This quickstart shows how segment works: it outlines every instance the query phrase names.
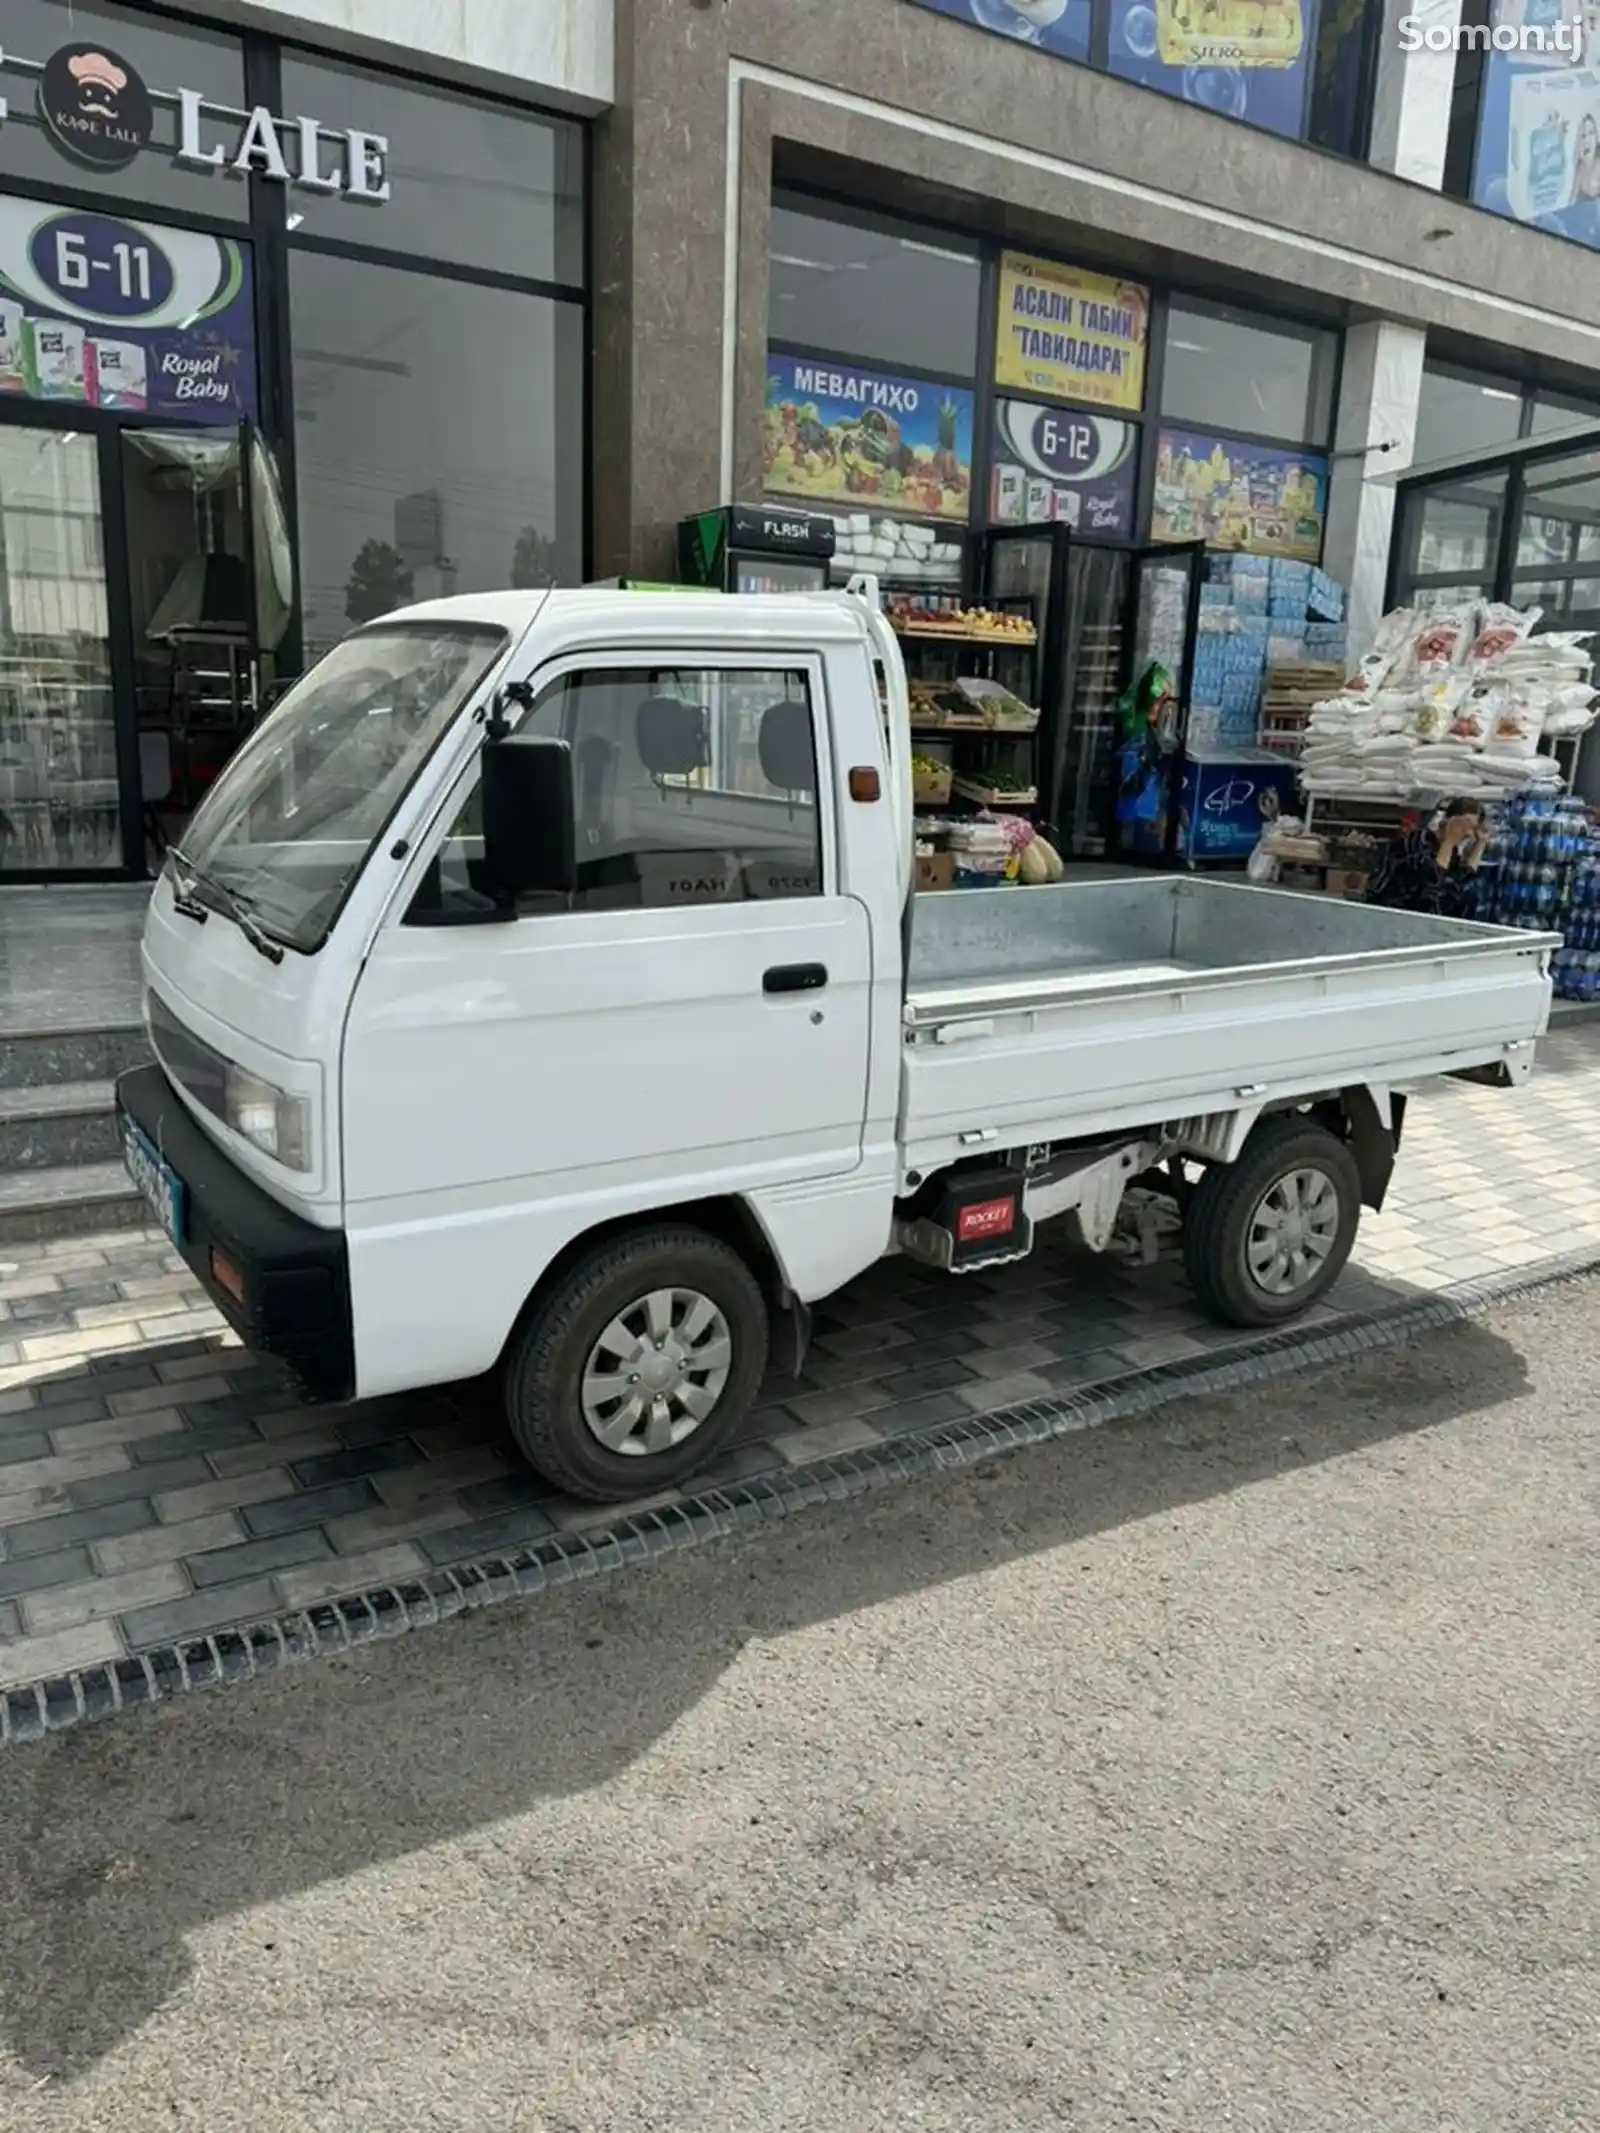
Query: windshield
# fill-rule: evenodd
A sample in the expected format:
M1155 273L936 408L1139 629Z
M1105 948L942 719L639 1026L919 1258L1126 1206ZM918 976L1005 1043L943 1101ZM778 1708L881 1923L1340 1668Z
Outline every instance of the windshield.
M195 893L244 907L266 932L294 948L311 951L324 941L360 868L429 754L506 647L506 633L485 624L389 624L361 630L330 651L275 708L221 777L192 821L172 864L181 876L195 875Z

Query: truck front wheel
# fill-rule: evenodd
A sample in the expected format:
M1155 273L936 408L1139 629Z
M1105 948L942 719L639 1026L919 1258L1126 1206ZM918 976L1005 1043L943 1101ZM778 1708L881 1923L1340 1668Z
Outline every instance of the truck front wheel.
M1361 1205L1359 1166L1344 1141L1301 1115L1269 1119L1256 1128L1235 1163L1208 1169L1192 1196L1184 1222L1184 1258L1189 1280L1208 1313L1226 1322L1251 1327L1275 1326L1296 1316L1319 1298L1343 1271L1356 1237Z
M657 1493L707 1463L747 1413L759 1389L768 1356L768 1314L760 1285L742 1259L718 1238L689 1226L660 1226L602 1243L571 1265L537 1301L514 1339L504 1367L504 1395L511 1432L529 1463L560 1488L585 1500L618 1501Z

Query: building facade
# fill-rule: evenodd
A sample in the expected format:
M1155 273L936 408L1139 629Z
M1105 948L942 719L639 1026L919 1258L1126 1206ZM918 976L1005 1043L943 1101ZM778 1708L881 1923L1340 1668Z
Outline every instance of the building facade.
M626 574L670 578L683 515L732 500L784 502L833 517L840 558L933 585L958 583L985 531L1053 519L1071 528L1080 616L1113 599L1119 556L1164 543L1264 549L1318 563L1347 586L1357 646L1385 598L1397 471L1600 420L1600 69L1451 40L1526 11L1485 0L1216 0L759 0L236 0L189 12L95 0L0 0L0 880L141 872L280 684L354 623L429 593ZM1506 580L1508 521L1485 496L1444 487L1411 512L1409 576L1433 591ZM1565 617L1600 611L1583 494L1557 499Z
M194 16L80 0L0 0L0 771L0 876L52 878L143 871L162 844L161 818L182 818L281 682L361 619L431 593L580 578L585 570L590 116L611 101L610 14L581 0L563 6L261 5Z
M596 551L600 568L664 569L685 500L805 487L769 465L768 403L794 404L795 373L858 393L909 379L972 396L971 528L1016 509L1015 462L1036 466L1048 414L1071 412L1095 466L1131 442L1116 471L1132 498L1082 495L1118 536L1236 538L1215 507L1249 488L1292 498L1295 553L1310 545L1349 589L1357 639L1382 605L1393 505L1389 474L1457 425L1577 424L1600 407L1600 230L1516 195L1495 173L1522 165L1515 100L1551 86L1544 63L1434 48L1463 21L1460 4L1237 6L1209 12L1207 46L1178 0L862 0L843 10L824 0L619 0L616 107L597 149L599 227L608 255L596 312L606 404L630 412L597 456ZM1140 375L1107 373L1108 351L1051 343L1075 291L1110 319L1121 295L1144 307ZM1514 10L1479 4L1465 16L1487 31ZM1253 55L1238 34L1248 17L1266 26ZM1231 477L1206 487L1208 457Z

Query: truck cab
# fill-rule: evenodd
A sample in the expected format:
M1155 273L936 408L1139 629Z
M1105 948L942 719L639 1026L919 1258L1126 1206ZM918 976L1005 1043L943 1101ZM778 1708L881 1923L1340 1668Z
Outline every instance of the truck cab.
M730 1390L748 1401L767 1357L755 1320L792 1318L886 1249L892 1213L910 808L889 757L883 691L904 689L893 642L872 606L855 599L555 591L440 601L364 627L327 655L263 724L200 813L155 888L142 955L154 1065L121 1090L127 1157L173 1237L244 1340L287 1359L311 1396L340 1401L477 1376L524 1350L530 1305L567 1269L618 1255L653 1270L587 1373L594 1459L556 1461L569 1485L636 1492Z

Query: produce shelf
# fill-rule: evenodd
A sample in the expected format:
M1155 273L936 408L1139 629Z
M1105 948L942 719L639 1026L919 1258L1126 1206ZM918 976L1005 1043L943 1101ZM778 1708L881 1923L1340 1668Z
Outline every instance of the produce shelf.
M1001 724L913 721L910 728L914 736L949 739L1032 739L1038 731L1037 721L1031 724Z
M984 806L1000 810L1011 809L1022 810L1036 805L1038 801L1037 787L1030 787L1015 791L1007 791L985 784L977 778L965 778L958 775L953 780L953 793L957 796Z
M985 631L959 625L941 625L933 623L903 623L890 616L891 625L899 636L913 639L1005 647L1031 648L1037 645L1037 630L1033 627L1011 631Z

